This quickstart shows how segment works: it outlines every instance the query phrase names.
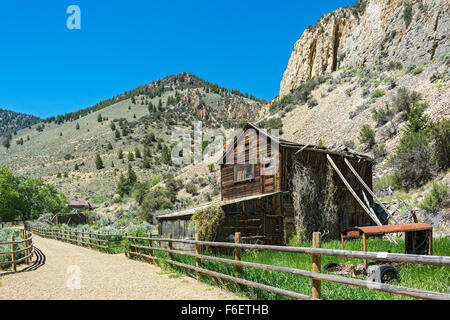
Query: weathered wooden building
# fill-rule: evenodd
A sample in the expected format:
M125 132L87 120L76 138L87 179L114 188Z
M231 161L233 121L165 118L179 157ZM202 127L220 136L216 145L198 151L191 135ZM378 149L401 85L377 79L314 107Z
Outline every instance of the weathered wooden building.
M373 225L372 220L350 192L337 173L331 168L327 156L329 156L355 192L361 198L365 197L368 204L372 206L372 197L364 195L360 182L350 170L344 159L347 159L368 187L372 189L372 168L373 160L369 157L346 149L332 150L322 147L300 144L279 139L258 128L249 122L241 134L234 139L234 143L227 147L219 164L221 173L221 201L215 204L221 205L225 214L224 220L216 236L216 241L233 241L235 232L241 232L242 238L268 244L285 244L296 231L292 180L295 167L305 168L313 175L316 182L322 186L333 184L333 195L336 206L336 227L332 236L337 236L348 227ZM190 218L197 208L191 209L157 217L159 224L159 232L163 235L170 233L176 238L192 238L195 232L189 222Z

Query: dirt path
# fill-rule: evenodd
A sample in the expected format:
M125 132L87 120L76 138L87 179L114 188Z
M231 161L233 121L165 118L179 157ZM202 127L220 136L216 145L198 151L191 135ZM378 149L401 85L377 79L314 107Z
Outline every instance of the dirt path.
M171 277L158 267L145 263L127 259L124 254L108 255L89 249L50 239L44 238L34 235L37 256L33 257L34 264L29 266L24 265L18 269L18 273L10 274L0 271L0 299L152 299L166 300L171 299L179 300L188 299L200 300L215 299L241 299L232 293L200 283L190 277ZM75 278L77 267L79 267L80 289L69 289L67 284L77 287L77 281L70 281Z

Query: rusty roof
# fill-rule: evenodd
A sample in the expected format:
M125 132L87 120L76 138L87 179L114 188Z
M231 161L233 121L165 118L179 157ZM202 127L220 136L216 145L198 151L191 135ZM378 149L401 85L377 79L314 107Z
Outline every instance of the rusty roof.
M413 231L432 230L432 226L427 223L414 223L410 224L388 225L378 226L356 227L347 229L342 234L347 235L355 236L355 232L363 233L367 235L379 235L389 233L406 232Z
M374 162L374 159L369 156L365 154L354 151L347 148L338 151L323 147L309 144L306 144L289 141L274 136L268 133L267 130L257 127L254 123L248 122L243 128L243 130L236 140L231 142L225 146L225 151L220 159L215 163L220 164L225 163L226 156L230 152L235 148L234 146L241 138L245 136L245 132L249 129L253 129L267 138L274 141L275 143L285 147L288 147L310 151L336 155L341 156L355 157L365 161Z

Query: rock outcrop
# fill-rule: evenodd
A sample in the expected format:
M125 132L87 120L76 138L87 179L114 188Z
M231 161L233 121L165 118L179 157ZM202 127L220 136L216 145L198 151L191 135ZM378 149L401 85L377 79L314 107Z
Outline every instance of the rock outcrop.
M307 29L296 43L281 83L279 97L284 96L307 80L333 71L342 66L365 66L376 62L399 61L404 65L415 64L430 61L446 52L450 49L450 0L361 0L351 7L341 8L322 17L316 25Z

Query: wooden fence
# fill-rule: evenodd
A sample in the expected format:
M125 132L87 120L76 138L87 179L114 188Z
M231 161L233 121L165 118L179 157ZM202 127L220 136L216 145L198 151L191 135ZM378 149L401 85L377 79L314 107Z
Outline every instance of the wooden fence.
M122 242L125 237L124 235L114 234L104 234L89 232L83 232L67 228L68 229L59 229L36 227L31 225L27 228L34 233L40 236L66 242L77 245L90 248L100 249L104 249L108 253L113 253L114 249L123 248Z
M444 256L428 256L379 252L368 252L326 249L320 248L320 233L315 233L313 243L316 247L312 248L246 244L240 243L240 235L238 232L235 237L235 243L172 239L170 234L168 238L163 238L128 236L126 255L130 257L139 257L144 258L152 263L160 261L176 266L195 271L199 280L200 273L259 289L297 299L321 299L321 282L325 281L412 297L424 299L443 300L450 300L449 294L416 289L335 275L320 273L321 267L321 256L327 256L364 259L417 264L425 264L439 266L450 266L450 257ZM278 272L312 279L312 296L306 295L243 279L239 277L242 267ZM295 253L312 255L313 260L312 271L241 261L241 253L244 249ZM235 265L236 276L232 276L202 268L200 263L204 260ZM202 248L214 247L234 249L235 254L235 260L201 254ZM173 250L172 243L181 243L195 245L195 252ZM179 262L173 259L173 254L181 255L195 258L196 264L195 266ZM154 251L164 252L168 253L168 259L161 258L154 255ZM161 243L168 243L164 248ZM160 246L155 246L156 242Z
M0 255L10 255L10 261L0 262L0 265L11 265L11 270L15 272L17 271L17 264L18 264L24 261L28 266L32 261L32 256L35 250L33 244L33 238L32 234L24 230L20 230L20 239L16 240L14 236L12 237L10 241L4 241L0 242L0 246L10 246L10 251L6 251L0 252ZM16 257L22 252L24 252L25 256L18 259ZM23 243L24 247L19 249L17 248Z

